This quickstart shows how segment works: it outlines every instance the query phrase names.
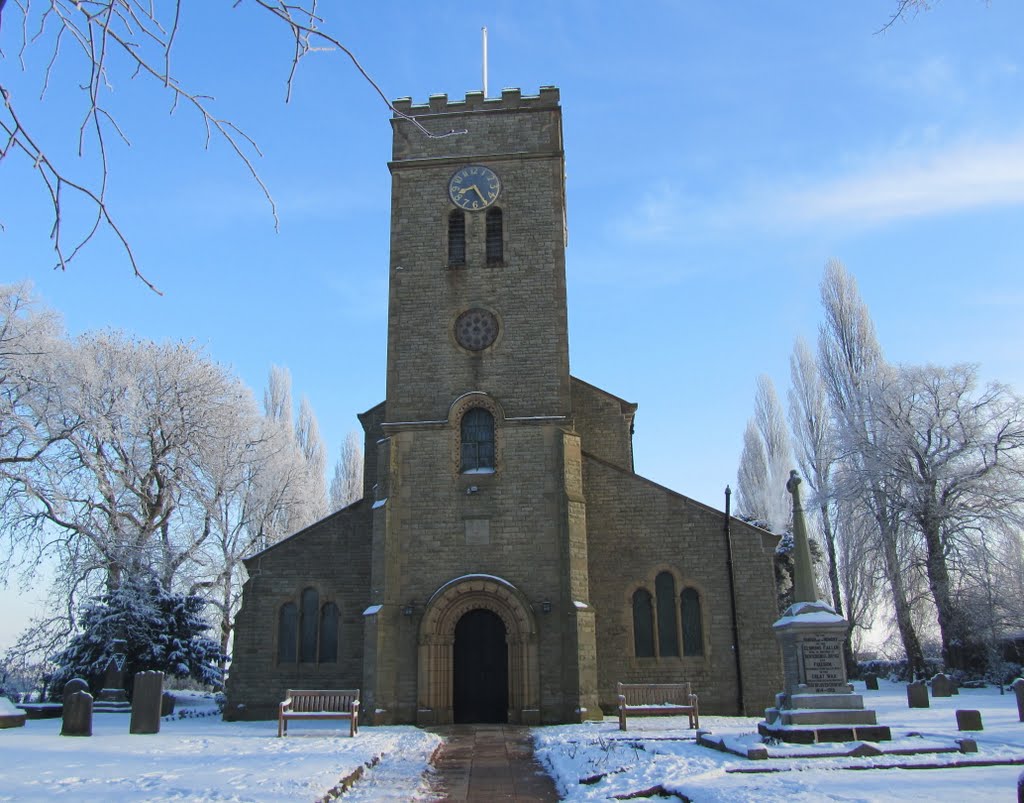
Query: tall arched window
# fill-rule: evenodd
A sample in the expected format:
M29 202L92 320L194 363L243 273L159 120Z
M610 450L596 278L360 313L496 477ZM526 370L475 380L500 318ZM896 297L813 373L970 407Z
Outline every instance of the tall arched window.
M633 594L632 603L634 642L635 657L655 657L652 603L652 598L649 592L644 589L639 589Z
M467 411L461 420L461 469L462 473L473 472L485 473L494 470L494 418L486 409L475 407Z
M674 578L670 572L662 572L657 575L655 582L658 622L658 643L660 656L679 656L679 650L677 629L676 600Z
M300 643L300 662L315 662L317 658L317 648L319 608L319 594L314 588L307 588L302 591L301 600Z
M292 663L296 661L296 654L298 623L298 608L294 602L287 602L279 609L278 632L278 643L277 654L279 663Z
M337 662L338 649L339 610L334 602L329 602L321 608L319 635L319 663Z
M460 210L454 210L449 213L448 224L448 265L453 266L461 266L466 264L466 258L465 214Z
M681 592L681 613L683 640L683 650L684 656L700 656L704 655L703 644L702 619L700 597L696 589L688 587Z
M486 212L486 261L488 265L500 264L503 260L503 214L501 208L493 207Z

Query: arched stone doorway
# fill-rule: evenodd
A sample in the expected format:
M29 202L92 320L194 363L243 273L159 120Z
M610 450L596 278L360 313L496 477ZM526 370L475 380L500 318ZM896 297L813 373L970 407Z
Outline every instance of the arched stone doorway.
M477 626L489 631L493 639L498 633L495 617L503 628L506 647L507 720L514 723L539 724L539 674L536 620L524 595L510 583L498 577L487 575L469 575L453 580L438 589L427 603L420 629L418 652L418 722L422 725L451 723L455 720L456 628L470 612L485 611L468 618L466 627ZM492 647L490 659L494 659Z

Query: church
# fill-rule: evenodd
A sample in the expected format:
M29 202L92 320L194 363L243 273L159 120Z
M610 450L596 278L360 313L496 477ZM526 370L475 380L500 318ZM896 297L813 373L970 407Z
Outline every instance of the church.
M273 719L287 688L360 689L362 718L367 724L415 723L424 726L460 722L563 723L598 718L616 706L616 682L692 682L703 714L760 714L781 686L781 658L771 627L778 615L772 563L778 538L648 480L633 471L632 434L637 405L570 375L566 293L566 205L562 119L558 88L543 86L535 96L506 88L497 99L472 91L459 101L435 94L426 105L396 100L393 139L386 389L384 401L358 416L365 433L364 498L249 558L227 687L226 719ZM444 137L426 137L410 118L432 132L464 132Z

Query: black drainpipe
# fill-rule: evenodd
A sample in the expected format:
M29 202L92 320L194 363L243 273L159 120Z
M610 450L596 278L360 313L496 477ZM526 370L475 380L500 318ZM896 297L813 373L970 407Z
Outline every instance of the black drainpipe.
M731 488L727 485L725 492L725 517L724 530L727 552L727 562L731 609L732 631L732 640L737 682L737 703L740 716L745 714L739 638L735 588L733 558L731 538Z

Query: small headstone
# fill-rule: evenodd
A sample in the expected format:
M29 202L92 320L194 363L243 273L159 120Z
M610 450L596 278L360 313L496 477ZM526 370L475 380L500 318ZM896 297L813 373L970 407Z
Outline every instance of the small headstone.
M163 692L161 700L161 716L169 716L173 714L175 709L176 699L170 692Z
M80 678L74 678L65 684L62 695L64 705L67 705L68 699L72 694L79 692L89 692L89 687L86 681Z
M907 684L907 690L908 706L911 708L926 708L930 707L927 687L923 680Z
M866 689L875 691L879 690L878 679L877 675L873 673L867 673L865 676Z
M61 735L70 736L92 736L93 696L86 691L76 691L66 697L63 709L63 718Z
M154 734L159 732L162 706L163 686L163 673L159 671L145 671L135 674L131 711L130 734Z
M1024 678L1017 678L1011 685L1016 697L1019 719L1019 721L1024 722Z
M983 731L982 718L979 710L956 710L956 715L958 730L963 731Z
M932 692L932 696L936 698L941 697L949 697L953 695L954 684L951 678L943 673L939 673L934 676L931 682Z

